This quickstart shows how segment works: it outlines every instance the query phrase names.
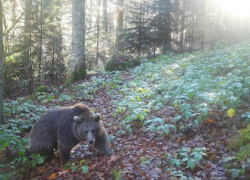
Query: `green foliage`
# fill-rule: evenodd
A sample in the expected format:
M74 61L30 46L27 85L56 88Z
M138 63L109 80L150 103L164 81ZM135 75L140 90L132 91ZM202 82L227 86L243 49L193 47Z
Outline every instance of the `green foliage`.
M152 161L152 158L142 157L141 160L141 165L144 165L149 166Z
M227 117L233 117L239 114L238 107L244 103L249 103L250 71L250 60L246 59L248 52L249 41L245 41L240 44L235 45L222 49L201 53L185 54L174 56L172 54L159 56L155 59L154 63L145 61L141 65L130 70L133 76L131 81L120 83L110 83L114 91L110 92L114 99L114 104L117 108L116 115L121 114L121 125L123 125L132 132L131 123L138 120L142 122L141 124L151 126L146 129L155 132L159 130L164 134L168 134L168 129L170 125L177 122L181 124L183 120L189 120L197 124L204 120L208 119L212 109L222 110ZM154 117L151 116L151 112L160 111L171 104L179 114L173 119L173 123L168 121L167 125L160 127L161 122L153 122ZM248 113L242 115L242 119L249 120Z
M28 144L28 137L23 133L30 130L34 122L39 118L42 113L48 109L41 105L38 107L34 105L32 100L28 98L24 98L20 97L16 101L4 102L4 113L8 120L7 124L0 126L0 170L1 172L0 177L4 177L6 179L11 179L17 176L18 178L22 174L24 175L30 172L31 168L35 167L38 164L42 164L44 160L40 155L32 155L28 158L26 155L26 151L25 148ZM48 95L45 93L37 93L35 97L38 99L43 100L44 96ZM11 167L9 168L5 168L1 167L1 164L4 164L4 167Z
M85 69L79 68L77 72L76 74L76 72L72 72L69 79L68 80L65 85L66 86L64 87L69 86L74 82L78 80L84 80L82 79L86 78L87 74L87 71Z
M48 87L44 86L40 86L36 88L36 92L43 92L47 93L49 91Z
M75 162L67 162L64 166L65 169L70 169L72 173L73 172L77 171L79 172L81 171L86 174L87 173L89 168L87 162L83 160L82 159L79 163L77 162L73 163Z
M170 127L176 130L176 126L172 124L166 124L164 120L160 118L155 118L151 120L147 120L142 124L145 125L149 123L151 124L145 129L145 132L150 130L151 131L155 133L159 133L159 135L160 137L164 135L164 134L167 135L169 134L169 129Z
M226 157L228 158L224 158L223 160L226 164L224 165L224 169L226 169L230 174L231 172L231 176L233 179L239 177L240 174L244 174L245 172L246 166L245 168L245 163L242 163L241 165L241 169L239 169L239 166L237 166L238 161L233 161L236 159L233 157ZM248 160L248 163L250 163L250 159L246 159Z
M246 129L239 130L237 134L232 137L229 143L228 148L231 152L231 150L235 150L239 151L237 153L236 159L239 161L241 161L245 160L250 157L250 125L248 125Z
M114 180L120 180L122 177L122 170L120 169L113 169L112 172Z
M77 79L75 80L83 80L87 75L87 71L84 69L80 69L82 68L78 69L77 74Z
M181 164L185 162L186 162L188 168L191 168L189 169L194 170L196 163L202 160L203 156L206 155L203 151L203 148L195 148L191 150L190 148L183 148L178 151L178 154L176 158L172 158L172 155L169 155L169 160L171 165L174 166L178 166L176 167L180 168Z
M35 94L35 98L40 102L44 104L51 102L53 102L55 98L54 94L52 93L38 92Z
M136 66L140 65L140 60L138 59L133 58L132 56L119 53L115 53L111 59L109 60L105 66L105 70L108 71L123 71Z

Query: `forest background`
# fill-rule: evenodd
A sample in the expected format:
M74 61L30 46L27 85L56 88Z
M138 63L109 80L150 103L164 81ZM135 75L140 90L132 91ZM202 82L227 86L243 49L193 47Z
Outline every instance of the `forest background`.
M144 58L152 58L160 54L174 53L174 54L190 52L205 49L216 48L216 44L220 43L237 42L248 37L250 33L250 25L249 16L245 15L241 16L233 14L225 8L228 4L222 4L212 0L129 0L125 1L121 0L114 1L102 0L93 1L89 0L84 1L78 0L73 1L61 0L39 0L34 1L30 0L21 1L17 0L4 0L2 4L1 12L3 32L0 34L3 39L4 55L3 63L4 65L4 89L3 94L6 97L16 92L20 95L26 95L34 92L35 87L42 85L54 85L64 83L71 73L78 70L80 66L89 71L103 69L110 58L116 54L129 54L135 57ZM75 13L80 13L79 17L73 15ZM1 65L1 71L3 74L3 65ZM76 55L79 51L80 57ZM76 29L80 29L78 33ZM75 40L79 40L80 44Z

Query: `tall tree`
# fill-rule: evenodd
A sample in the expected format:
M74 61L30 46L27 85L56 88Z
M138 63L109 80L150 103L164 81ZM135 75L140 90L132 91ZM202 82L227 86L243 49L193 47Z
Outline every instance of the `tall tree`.
M29 89L30 94L32 92L33 84L33 72L32 61L30 57L31 51L31 21L32 5L32 1L30 0L25 0L25 27L24 31L25 37L25 41L23 62L25 69L24 79L28 81Z
M107 7L107 0L103 0L103 28L105 33L108 33L108 22Z
M4 54L3 37L3 27L2 16L3 12L2 5L2 0L0 0L0 124L3 124L4 123L3 106L3 94L4 86L3 88L4 84L4 68L3 64L4 58Z
M201 19L202 23L201 24L202 26L200 32L201 30L201 49L204 49L205 39L205 22L206 16L205 18L206 14L206 11L205 13L206 9L206 0L202 0L201 3Z
M74 69L71 77L73 81L84 78L86 76L86 72L85 53L85 0L72 0L72 48L71 61L74 65Z
M183 51L184 41L184 34L185 26L185 22L186 14L185 16L186 10L186 0L182 0L182 5L181 20L181 24L180 39L180 53L184 52Z
M137 53L138 56L144 55L147 50L148 50L148 46L150 43L151 36L150 33L149 21L146 17L147 10L146 6L143 1L131 1L131 7L132 5L131 12L130 10L131 16L129 22L132 26L128 28L126 28L126 34L124 34L124 47L122 47L132 53Z
M96 33L96 43L97 41L96 46L96 63L98 63L99 55L99 44L100 30L100 6L101 0L98 0L97 5L97 11L96 26L97 24Z
M121 49L122 40L121 36L123 29L123 8L124 0L117 0L117 10L116 25L116 31L115 46L116 50L120 51Z

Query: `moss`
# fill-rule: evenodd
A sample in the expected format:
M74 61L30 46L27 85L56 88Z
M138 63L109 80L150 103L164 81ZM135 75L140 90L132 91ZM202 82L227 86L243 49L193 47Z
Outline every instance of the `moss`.
M80 80L84 79L87 75L87 71L83 69L79 69L77 73L77 76L75 72L72 72L70 77L64 86L65 87L69 86L74 82L78 80Z
M75 80L80 80L84 79L87 75L87 71L84 69L80 69L82 68L78 69L77 74L77 79Z
M40 86L36 88L36 92L48 92L49 91L48 87L44 86Z
M132 68L136 66L140 65L140 63L139 59L135 59L130 56L122 55L116 56L118 55L114 56L113 56L111 60L109 60L105 67L105 70L108 71L116 71L116 70L121 71L128 70L126 69Z

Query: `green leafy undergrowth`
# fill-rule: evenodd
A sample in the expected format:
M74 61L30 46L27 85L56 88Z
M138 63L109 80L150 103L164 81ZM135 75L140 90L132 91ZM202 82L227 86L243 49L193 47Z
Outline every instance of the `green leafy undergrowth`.
M220 49L206 52L180 55L176 56L171 55L165 55L158 57L152 61L145 62L130 71L133 76L133 80L125 82L117 87L119 92L114 103L117 108L117 114L121 115L122 124L131 131L131 122L139 120L149 122L150 120L154 123L153 119L162 117L151 117L152 112L158 112L166 106L173 106L178 113L173 122L169 122L165 124L174 124L178 121L188 120L197 124L204 120L208 120L211 110L216 109L222 110L229 119L236 115L241 105L249 103L250 71L250 41L245 41L240 44L234 45L224 49ZM247 114L244 119L249 119ZM155 121L155 127L159 122ZM151 124L153 132L155 128Z
M236 150L237 152L236 158L238 161L242 161L248 159L246 158L250 158L250 125L248 125L246 129L239 130L237 134L232 137L229 143L228 149L231 151L232 150Z
M29 159L26 154L25 148L28 144L28 138L27 134L36 120L48 109L41 105L37 106L33 103L32 98L18 98L14 101L9 101L4 103L4 114L7 120L7 123L3 125L0 125L0 179L16 179L25 178L30 171L30 169L34 167L38 164L43 163L43 158L39 155L32 155Z
M177 156L173 156L172 154L166 154L168 162L169 162L170 166L167 170L170 174L171 177L174 177L180 179L188 179L188 178L181 170L180 172L181 166L185 165L187 169L188 168L189 168L193 171L198 163L200 163L203 158L203 156L207 156L206 155L203 151L204 151L204 148L199 148L197 147L193 149L187 148L183 148L179 150Z

